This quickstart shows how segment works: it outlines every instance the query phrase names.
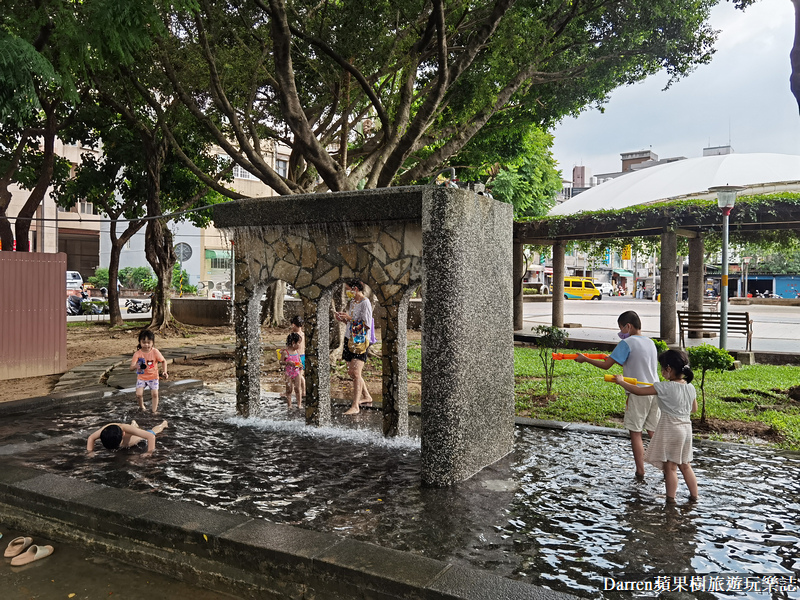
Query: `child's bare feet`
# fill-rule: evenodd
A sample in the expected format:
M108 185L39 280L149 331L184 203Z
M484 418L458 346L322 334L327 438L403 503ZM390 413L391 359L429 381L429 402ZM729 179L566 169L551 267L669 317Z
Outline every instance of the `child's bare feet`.
M352 406L351 408L344 412L343 414L347 415L358 414L360 411L358 407L353 408Z

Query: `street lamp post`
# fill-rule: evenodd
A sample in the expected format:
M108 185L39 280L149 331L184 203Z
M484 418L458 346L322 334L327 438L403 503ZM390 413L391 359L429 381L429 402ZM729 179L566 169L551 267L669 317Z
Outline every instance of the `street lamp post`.
M737 192L744 188L740 186L735 186L725 185L721 186L710 187L709 191L717 194L718 201L718 205L722 212L723 218L722 259L721 282L720 319L720 340L719 345L720 349L727 349L727 343L728 289L728 274L729 268L728 251L729 218L731 210L734 206Z

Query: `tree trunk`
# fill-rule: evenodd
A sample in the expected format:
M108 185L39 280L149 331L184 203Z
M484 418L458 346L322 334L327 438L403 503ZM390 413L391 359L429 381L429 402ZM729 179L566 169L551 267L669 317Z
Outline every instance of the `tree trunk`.
M33 216L44 198L51 184L54 171L55 159L55 139L57 131L57 123L54 106L55 105L41 101L41 105L46 117L43 138L43 157L36 184L18 215L14 227L17 245L17 251L29 251L30 229Z
M171 320L170 297L173 268L177 260L173 245L172 232L167 228L167 219L155 218L163 214L160 195L161 172L169 143L164 140L157 140L155 132L141 136L147 160L147 195L146 202L148 219L145 234L145 255L157 278L157 284L152 297L150 330L161 331L167 328Z
M275 327L279 327L283 326L285 317L284 306L284 297L286 293L286 282L280 280L276 280L268 286L262 314L262 324L266 322L268 326Z
M0 209L0 250L5 251L11 251L13 246L13 231L7 217L6 209ZM0 193L0 206L4 201L4 197L7 191L9 198L11 193L4 189Z
M119 262L121 251L124 246L131 238L136 233L145 225L145 221L129 222L127 227L120 238L116 238L116 221L112 219L110 225L111 253L110 251L109 270L108 296L110 320L111 326L119 326L123 324L123 321L119 304L119 293L117 283L119 275Z
M173 268L177 259L172 243L173 237L171 232L162 220L155 219L148 222L146 229L145 251L148 262L151 266L158 280L151 304L151 320L149 328L155 331L162 331L168 326L171 318L170 299L170 292Z
M119 305L119 294L117 285L119 270L119 260L121 250L125 243L112 237L110 258L109 263L108 303L109 307L110 322L111 326L119 326L123 324L122 314Z

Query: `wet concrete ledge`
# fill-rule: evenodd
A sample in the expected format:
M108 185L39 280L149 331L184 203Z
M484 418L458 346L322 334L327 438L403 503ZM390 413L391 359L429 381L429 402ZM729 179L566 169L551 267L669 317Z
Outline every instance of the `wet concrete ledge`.
M338 536L275 523L121 489L112 488L20 466L6 465L0 473L0 519L27 534L78 542L90 552L104 553L149 570L169 575L190 583L245 598L389 599L393 598L494 600L503 599L567 600L573 596L473 569Z

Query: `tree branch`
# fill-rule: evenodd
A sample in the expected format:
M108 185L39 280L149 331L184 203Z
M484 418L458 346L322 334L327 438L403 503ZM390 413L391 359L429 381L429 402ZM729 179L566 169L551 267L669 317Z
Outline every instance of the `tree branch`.
M287 20L285 6L282 0L269 0L272 18L270 23L272 33L276 78L281 92L279 96L284 118L295 136L295 142L305 148L304 156L315 166L330 189L335 191L347 189L348 183L345 170L334 161L314 136L303 110L296 87L291 54L291 32Z
M347 61L325 42L321 39L315 36L308 35L293 25L289 24L289 29L292 34L296 36L321 50L331 58L345 71L355 78L363 91L367 96L375 109L383 127L388 129L390 125L389 117L383 105L370 84L359 70L353 66L351 62ZM254 0L255 4L272 17L275 18L270 8L265 5L262 0Z
M437 13L437 30L441 29L441 34L436 34L439 47L439 71L434 89L426 98L401 140L386 161L378 181L380 188L390 185L396 174L430 124L447 90L472 63L479 52L485 45L506 13L516 0L497 0L489 17L465 50L453 64L452 69L448 68L447 62L442 60L442 53L446 57L447 50L444 15L444 10L441 0L434 0L434 13Z

